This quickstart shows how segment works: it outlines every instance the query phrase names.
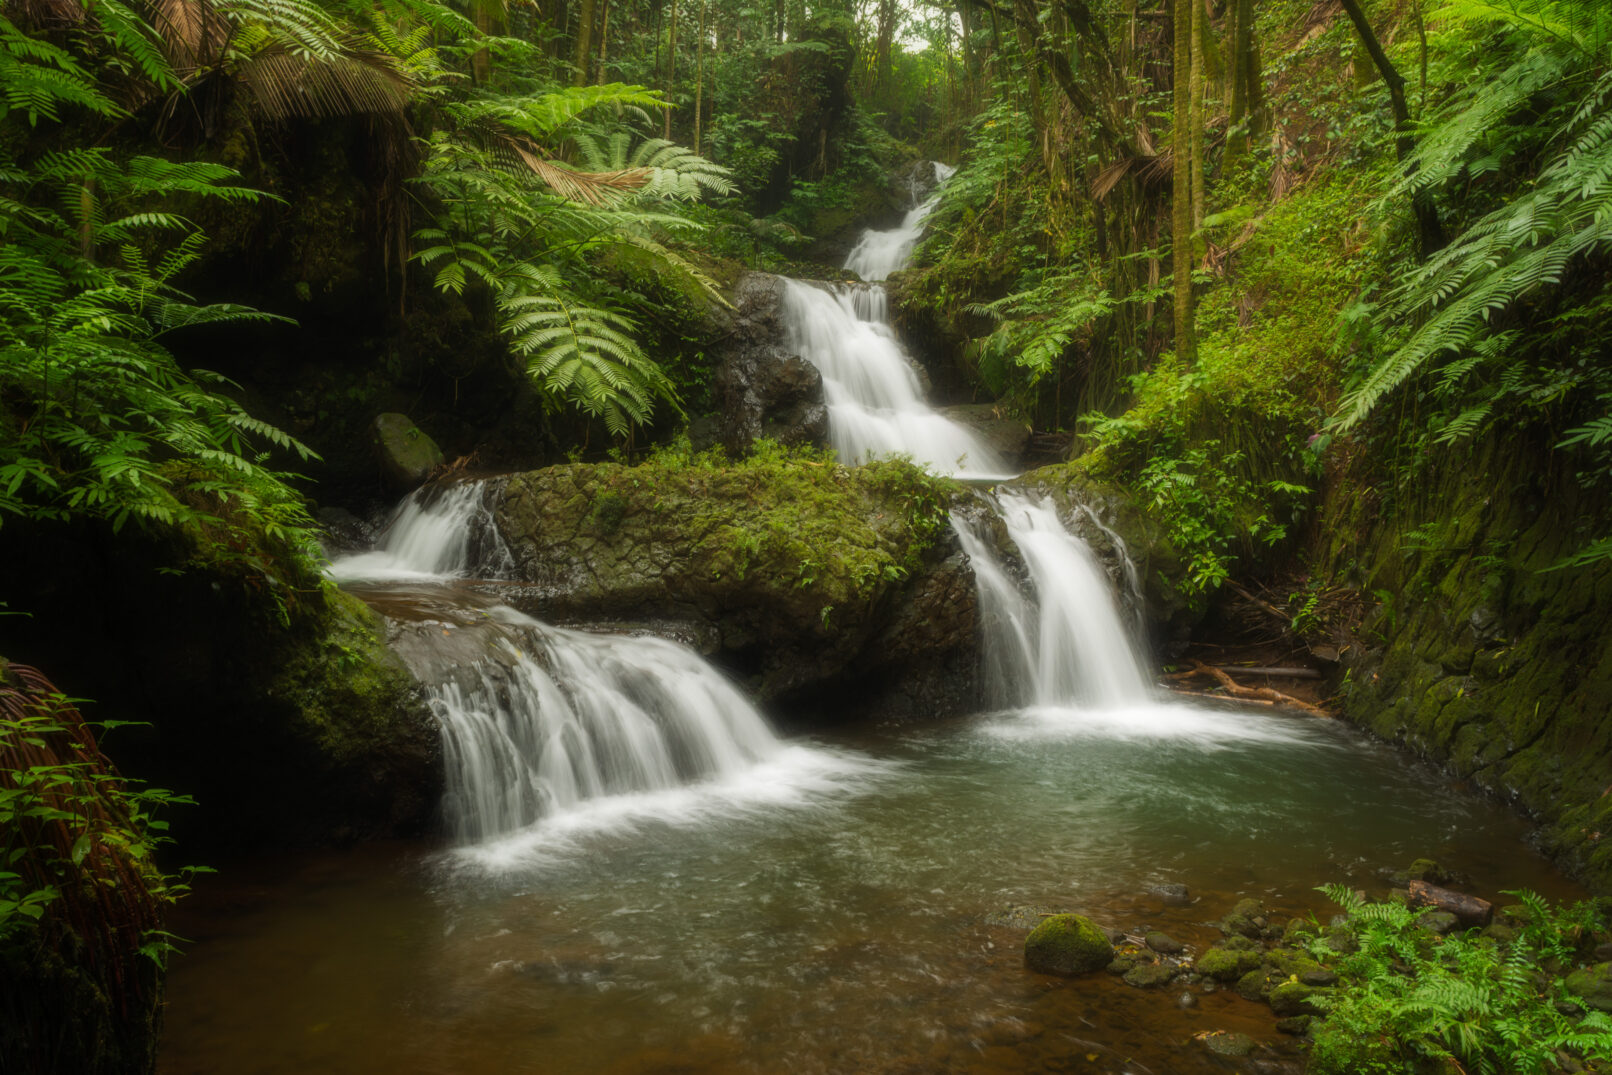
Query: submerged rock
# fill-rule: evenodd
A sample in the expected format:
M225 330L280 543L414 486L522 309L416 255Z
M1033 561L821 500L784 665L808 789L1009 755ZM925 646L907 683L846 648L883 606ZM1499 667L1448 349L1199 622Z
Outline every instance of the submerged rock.
M1113 946L1102 932L1090 919L1074 914L1059 914L1047 919L1031 931L1025 942L1025 962L1030 969L1050 974L1072 977L1105 969L1114 959Z
M1178 954L1184 950L1185 945L1159 930L1149 930L1145 936L1145 943L1148 948L1156 952L1169 955Z
M1203 1035L1202 1040L1209 1052L1219 1056L1234 1057L1247 1057L1255 1051L1256 1043L1250 1036L1239 1032L1225 1031L1218 1031Z
M1123 979L1127 985L1137 988L1154 988L1167 984L1179 974L1179 967L1163 963L1139 963L1123 975Z

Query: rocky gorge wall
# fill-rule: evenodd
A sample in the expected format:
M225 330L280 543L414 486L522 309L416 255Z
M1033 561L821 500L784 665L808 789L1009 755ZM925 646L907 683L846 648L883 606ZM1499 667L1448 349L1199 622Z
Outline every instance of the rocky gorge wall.
M1371 594L1375 604L1343 653L1342 709L1350 719L1443 765L1478 788L1507 800L1540 821L1542 847L1598 891L1612 890L1612 618L1612 562L1561 566L1599 535L1587 525L1605 517L1605 505L1541 444L1533 452L1492 440L1431 470L1424 486L1391 505L1360 463L1332 486L1319 528L1326 537L1324 563Z

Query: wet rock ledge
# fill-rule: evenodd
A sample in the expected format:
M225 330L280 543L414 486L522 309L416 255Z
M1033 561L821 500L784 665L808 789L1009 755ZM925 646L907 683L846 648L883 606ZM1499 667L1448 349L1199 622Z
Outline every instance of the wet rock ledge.
M822 457L762 452L741 463L720 463L710 456L634 466L573 464L510 477L495 515L522 584L501 596L539 618L592 624L641 625L691 644L744 681L748 690L785 711L846 718L876 712L885 719L928 717L962 711L974 702L977 609L972 577L946 517L955 486L898 461L848 469Z

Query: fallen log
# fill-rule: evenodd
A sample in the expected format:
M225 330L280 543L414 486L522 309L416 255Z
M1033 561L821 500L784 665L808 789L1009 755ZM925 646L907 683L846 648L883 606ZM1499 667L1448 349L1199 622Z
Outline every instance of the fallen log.
M1266 699L1275 703L1294 707L1318 716L1330 716L1331 714L1321 707L1267 687L1249 687L1238 683L1223 669L1194 661L1195 673L1206 674L1217 681L1232 697L1248 699Z
M1264 667L1258 666L1223 665L1205 665L1204 668L1216 668L1227 673L1235 673L1273 677L1312 679L1324 679L1324 673L1315 669L1298 666ZM1209 673L1195 668L1171 674L1168 678L1177 679L1191 678Z
M1486 926L1492 920L1493 906L1489 901L1440 887L1421 880L1411 880L1408 885L1410 902L1414 906L1431 906L1455 915L1464 924L1470 926Z

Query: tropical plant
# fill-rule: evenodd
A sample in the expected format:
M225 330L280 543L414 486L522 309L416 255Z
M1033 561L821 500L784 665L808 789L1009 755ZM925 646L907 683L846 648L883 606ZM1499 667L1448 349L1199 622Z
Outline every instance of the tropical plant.
M715 295L715 286L663 241L666 236L691 235L699 226L671 209L706 192L727 192L726 170L660 138L635 142L632 132L616 127L603 131L584 122L590 113L607 110L642 115L644 109L663 107L658 94L630 85L572 87L527 97L487 96L453 104L444 109L454 126L434 134L419 182L440 206L435 225L416 233L422 247L414 257L433 271L439 290L468 296L479 288L490 298L498 324L544 398L603 421L610 435L620 437L649 420L657 403L678 405L671 380L634 340L632 319L610 306L590 284L587 256L615 244L645 250L673 271L684 272ZM588 168L577 168L560 159L562 153L576 153Z
M1514 939L1500 943L1473 933L1436 936L1421 924L1429 909L1413 909L1399 902L1370 903L1343 885L1321 889L1348 915L1343 930L1308 934L1309 954L1339 971L1337 992L1315 997L1327 1014L1314 1026L1310 1070L1321 1074L1413 1073L1429 1063L1454 1063L1461 1070L1488 1075L1541 1075L1562 1070L1564 1057L1579 1061L1612 1059L1612 1019L1575 1001L1558 975L1544 969L1573 960L1592 929L1606 929L1605 913L1592 902L1556 909L1533 893L1518 892L1523 924Z

